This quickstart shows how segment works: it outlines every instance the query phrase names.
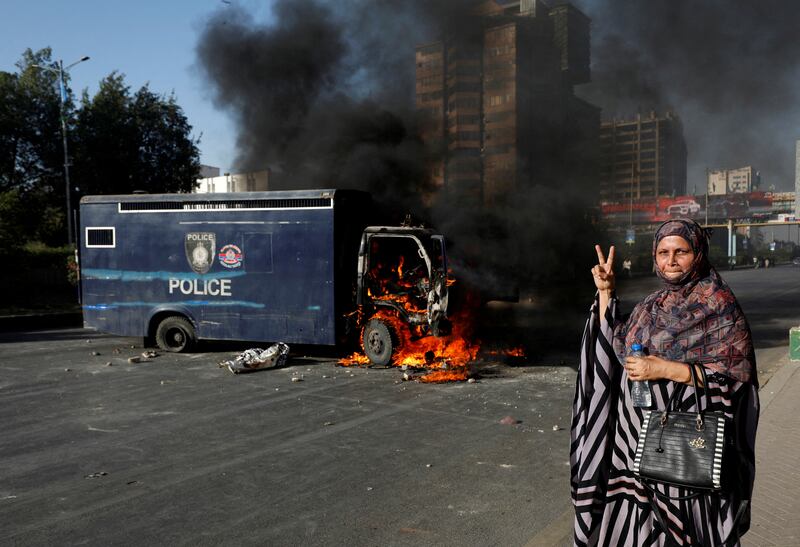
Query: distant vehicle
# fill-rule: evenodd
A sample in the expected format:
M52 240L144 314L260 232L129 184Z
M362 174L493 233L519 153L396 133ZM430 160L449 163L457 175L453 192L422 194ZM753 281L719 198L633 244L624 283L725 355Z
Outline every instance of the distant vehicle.
M670 216L679 216L692 215L697 213L701 210L701 206L696 201L690 200L679 202L670 205L667 209L667 211Z
M800 257L796 257L792 259L792 264L796 266L800 266Z

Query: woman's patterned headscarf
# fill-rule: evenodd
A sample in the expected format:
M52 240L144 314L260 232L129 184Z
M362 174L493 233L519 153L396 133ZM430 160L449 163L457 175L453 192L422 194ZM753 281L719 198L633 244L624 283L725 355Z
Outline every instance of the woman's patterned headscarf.
M678 279L670 280L655 269L666 285L636 305L628 320L615 329L614 349L621 360L633 344L638 343L647 349L648 353L672 361L701 364L711 371L727 376L739 381L757 383L754 353L749 326L733 293L708 261L708 240L705 230L694 221L679 219L666 222L655 233L653 248L654 260L656 247L664 237L675 235L683 237L691 246L696 256L689 271Z
M655 233L653 244L653 259L655 264L657 245L667 236L680 236L689 243L695 255L691 269L679 278L671 279L667 277L656 267L656 272L659 278L672 288L675 289L691 281L697 280L708 275L710 267L708 260L708 233L699 224L692 220L677 219L664 222Z

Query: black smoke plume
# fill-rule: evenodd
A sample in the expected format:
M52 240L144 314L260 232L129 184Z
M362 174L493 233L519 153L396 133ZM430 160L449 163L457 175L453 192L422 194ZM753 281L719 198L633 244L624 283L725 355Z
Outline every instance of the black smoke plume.
M535 186L486 206L471 201L454 189L440 194L433 209L424 208L419 197L430 190L426 165L433 152L420 140L414 110L415 46L448 37L462 46L481 43L482 23L469 14L474 1L385 0L307 1L277 0L273 5L273 18L261 23L245 10L232 5L213 14L198 42L199 61L212 83L215 102L234 116L238 125L236 170L272 169L272 187L293 188L333 187L366 189L378 200L432 222L452 240L454 257L461 266L459 274L477 285L493 285L505 296L509 285L551 279L590 263L593 240L584 241L586 223L582 215L584 189L571 188L568 180L552 186ZM589 255L577 259L574 255L578 239Z
M209 21L198 43L198 57L213 85L215 102L235 116L238 128L236 169L246 171L271 167L273 188L347 187L370 191L376 199L420 212L419 192L426 189L427 181L423 165L428 153L418 136L413 110L414 88L414 47L430 29L419 20L443 20L443 8L436 3L393 1L372 2L357 0L339 2L279 0L273 4L273 22L261 23L243 9L234 6L218 11Z
M625 0L580 0L575 3L592 18L593 46L593 81L578 93L604 108L604 117L619 116L626 117L655 110L673 109L683 121L689 156L687 191L703 192L706 168L733 168L750 165L761 171L766 187L773 185L779 190L789 190L793 185L795 140L800 138L800 103L797 99L800 88L800 3L774 0L754 1L732 0L649 0L644 2Z

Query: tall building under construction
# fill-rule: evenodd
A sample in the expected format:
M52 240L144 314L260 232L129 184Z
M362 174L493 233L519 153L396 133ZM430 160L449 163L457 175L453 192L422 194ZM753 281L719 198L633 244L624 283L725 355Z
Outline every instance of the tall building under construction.
M653 112L646 116L638 115L632 119L604 121L600 130L600 199L606 201L615 201L685 194L687 179L687 151L680 119L670 111L659 117Z
M552 8L540 0L491 0L478 3L472 14L475 28L466 36L453 36L441 41L418 46L416 50L416 106L423 123L423 137L435 154L430 167L433 180L438 186L455 190L480 202L491 203L524 187L540 184L553 186L589 180L596 166L600 109L574 96L573 87L590 80L590 19L572 5L562 4Z

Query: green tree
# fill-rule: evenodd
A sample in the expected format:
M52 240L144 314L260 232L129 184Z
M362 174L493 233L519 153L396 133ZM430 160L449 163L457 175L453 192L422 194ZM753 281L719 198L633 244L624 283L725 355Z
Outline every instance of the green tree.
M91 98L84 92L81 109L78 113L75 160L75 176L82 194L123 194L141 190L152 193L167 192L186 192L192 189L199 174L199 155L196 142L190 138L191 127L173 95L163 97L153 93L146 85L132 95L121 74L114 72L102 81L97 94Z
M63 242L65 217L64 209L65 193L60 125L60 101L56 86L57 74L41 67L54 67L49 47L35 52L26 49L17 65L18 73L0 72L0 195L4 204L14 203L17 214L4 218L3 233L20 233L27 241L36 240L52 244ZM64 107L65 120L69 127L73 124L73 104L68 101ZM2 248L7 248L14 240L5 237Z
M174 95L160 96L145 86L132 95L123 75L113 72L101 81L98 92L92 97L84 90L79 106L72 103L67 79L67 100L62 106L59 92L57 66L48 47L38 51L26 50L17 64L17 72L0 72L0 207L4 210L0 223L0 251L16 248L26 241L37 241L50 245L62 245L66 238L64 166L60 118L62 111L67 128L73 190L72 203L75 208L81 195L129 193L135 190L152 192L190 192L199 173L198 141L191 139L191 128Z
M199 175L200 165L196 143L187 138L192 129L172 93L167 97L159 97L146 86L138 91L133 98L132 107L133 120L136 131L138 150L137 168L134 179L140 188L152 192L189 192L194 186Z

